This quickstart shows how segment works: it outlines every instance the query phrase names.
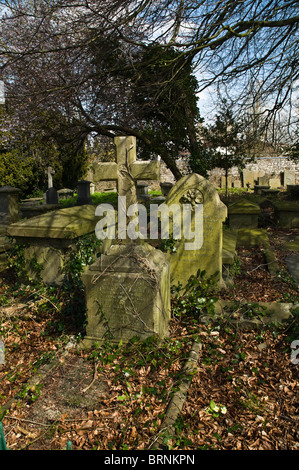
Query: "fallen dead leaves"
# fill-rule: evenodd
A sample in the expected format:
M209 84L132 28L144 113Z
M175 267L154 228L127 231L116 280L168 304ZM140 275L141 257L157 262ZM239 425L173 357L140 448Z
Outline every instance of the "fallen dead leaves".
M172 319L168 346L174 351L169 355L162 347L157 355L156 346L146 351L136 349L132 355L117 355L110 361L104 361L99 357L91 359L85 351L78 354L70 351L68 356L61 358L62 336L44 334L50 321L54 321L57 311L53 308L41 315L36 305L21 302L2 308L1 334L5 334L6 364L0 367L0 406L4 404L22 390L38 366L54 357L60 358L59 364L48 376L36 397L27 394L14 403L3 419L6 442L11 450L46 450L65 449L69 440L78 449L124 450L149 449L160 435L169 449L184 450L217 449L222 450L299 450L299 426L298 366L290 362L290 346L283 330L240 331L229 323L196 325L186 319ZM262 261L254 249L249 257L248 251L239 253L247 273L237 278L235 290L230 295L251 300L277 300L287 288L290 295L295 293L290 287L273 282L263 268L253 269ZM180 372L188 356L195 335L203 345L196 373L193 377L182 411L171 433L163 428L163 421L167 407L180 382ZM211 401L226 407L226 414L214 416L208 412Z

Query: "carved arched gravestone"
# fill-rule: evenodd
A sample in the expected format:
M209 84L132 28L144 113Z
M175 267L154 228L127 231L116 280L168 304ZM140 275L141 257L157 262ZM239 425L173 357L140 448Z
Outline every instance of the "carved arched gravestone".
M195 233L195 229L200 239L200 244L194 249L190 249L191 245L185 244L193 240L187 240L183 235L176 243L177 251L169 255L170 261L170 276L172 285L180 282L185 285L191 275L195 275L199 269L206 272L209 276L219 271L219 282L222 283L222 245L223 223L227 216L227 207L220 199L216 189L212 184L203 177L197 174L191 174L183 177L173 186L168 195L165 202L169 207L174 204L179 204L182 208L185 203L192 208L191 213L191 231ZM195 220L195 209L196 205L198 217Z

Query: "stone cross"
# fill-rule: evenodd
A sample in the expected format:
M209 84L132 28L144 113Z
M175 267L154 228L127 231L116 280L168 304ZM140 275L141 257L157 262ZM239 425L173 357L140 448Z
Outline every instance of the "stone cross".
M136 184L138 180L159 180L160 176L160 161L136 161L136 137L130 136L121 136L119 137L115 137L114 141L116 146L116 162L110 162L94 163L93 167L94 175L94 182L103 181L117 181L117 191L119 196L126 196L126 210L130 205L138 203Z
M48 177L48 189L52 188L53 186L53 181L52 176L55 172L55 170L51 167L49 166L45 172L45 173Z

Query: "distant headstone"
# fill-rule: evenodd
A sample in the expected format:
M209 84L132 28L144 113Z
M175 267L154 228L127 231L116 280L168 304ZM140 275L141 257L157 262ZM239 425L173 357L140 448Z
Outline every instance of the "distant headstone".
M262 176L258 177L258 186L269 186L269 181L270 177L267 175Z
M82 180L77 183L78 195L77 204L80 205L91 204L92 200L91 199L90 186L91 182L90 181Z
M148 195L148 184L144 183L137 183L136 187L137 189L137 197L141 196L145 196Z
M249 170L244 169L242 172L242 177L243 187L249 187L253 188L255 181L254 172Z
M102 255L82 276L82 280L85 287L87 311L87 320L85 344L90 345L95 342L102 342L108 339L117 342L121 341L126 342L136 336L141 340L154 335L163 338L168 334L168 327L170 319L170 294L169 265L166 254L145 243L139 245L132 243L124 245L113 245L106 255Z
M163 196L167 196L169 192L173 186L173 183L169 182L162 182L160 183L161 191Z
M4 105L5 103L5 88L4 81L1 80L0 83L0 105Z
M261 195L263 190L271 189L270 188L270 186L262 185L255 185L254 188L254 193L258 195Z
M92 183L90 185L90 193L91 195L95 193L95 185L96 184Z
M51 204L55 205L59 203L58 195L57 191L54 187L50 187L46 192L46 204Z
M227 177L223 176L221 178L221 188L226 188L226 178ZM232 180L231 176L228 176L227 179L227 187L230 188L232 187Z
M48 189L53 187L53 180L52 175L55 174L55 171L50 165L45 172L45 173L48 178Z
M277 189L281 187L281 183L280 178L270 178L269 181L270 189Z
M274 213L274 217L275 221L279 227L284 228L299 228L299 204L295 202L287 201L276 201L273 203Z
M65 188L57 191L59 201L60 200L64 200L72 198L74 195L74 190L66 188Z
M239 180L235 180L234 182L233 180L233 184L232 182L234 188L241 188L241 181Z
M234 229L245 228L258 228L258 219L261 213L261 210L258 204L255 203L246 199L242 199L232 204L228 207L228 212L229 226Z
M282 174L282 183L284 187L287 187L289 185L295 185L296 181L296 172L293 170L285 170Z
M181 217L182 225L181 236L176 242L177 251L169 254L171 283L174 284L181 282L184 286L188 281L191 275L195 275L199 269L206 272L208 276L219 273L219 281L222 282L222 226L227 214L227 208L221 201L217 192L213 184L198 174L190 174L181 178L171 189L164 203L170 211L171 207L177 205L181 208L181 214L184 209L183 206L190 210L190 220Z

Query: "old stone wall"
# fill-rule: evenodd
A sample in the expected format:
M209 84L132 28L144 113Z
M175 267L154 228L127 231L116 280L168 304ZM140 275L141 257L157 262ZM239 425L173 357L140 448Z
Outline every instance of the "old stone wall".
M276 177L280 178L280 175L286 170L292 170L296 172L296 184L299 184L299 164L289 160L285 157L261 157L256 159L254 163L250 162L246 164L245 169L254 172L256 178L259 176L263 176L267 175L271 177ZM224 169L215 168L209 172L209 180L217 186L221 187L221 177L225 175ZM161 160L160 179L161 182L168 182L175 183L175 180L170 170L166 167L165 163ZM95 184L95 191L103 191L106 189L112 189L116 188L116 182L101 182ZM241 179L241 175L237 166L230 169L229 174L232 182ZM184 175L184 174L188 173L188 165L186 159L179 159L177 162L178 166ZM159 189L159 181L148 181L149 189ZM89 181L93 181L92 172L90 172L85 176Z

